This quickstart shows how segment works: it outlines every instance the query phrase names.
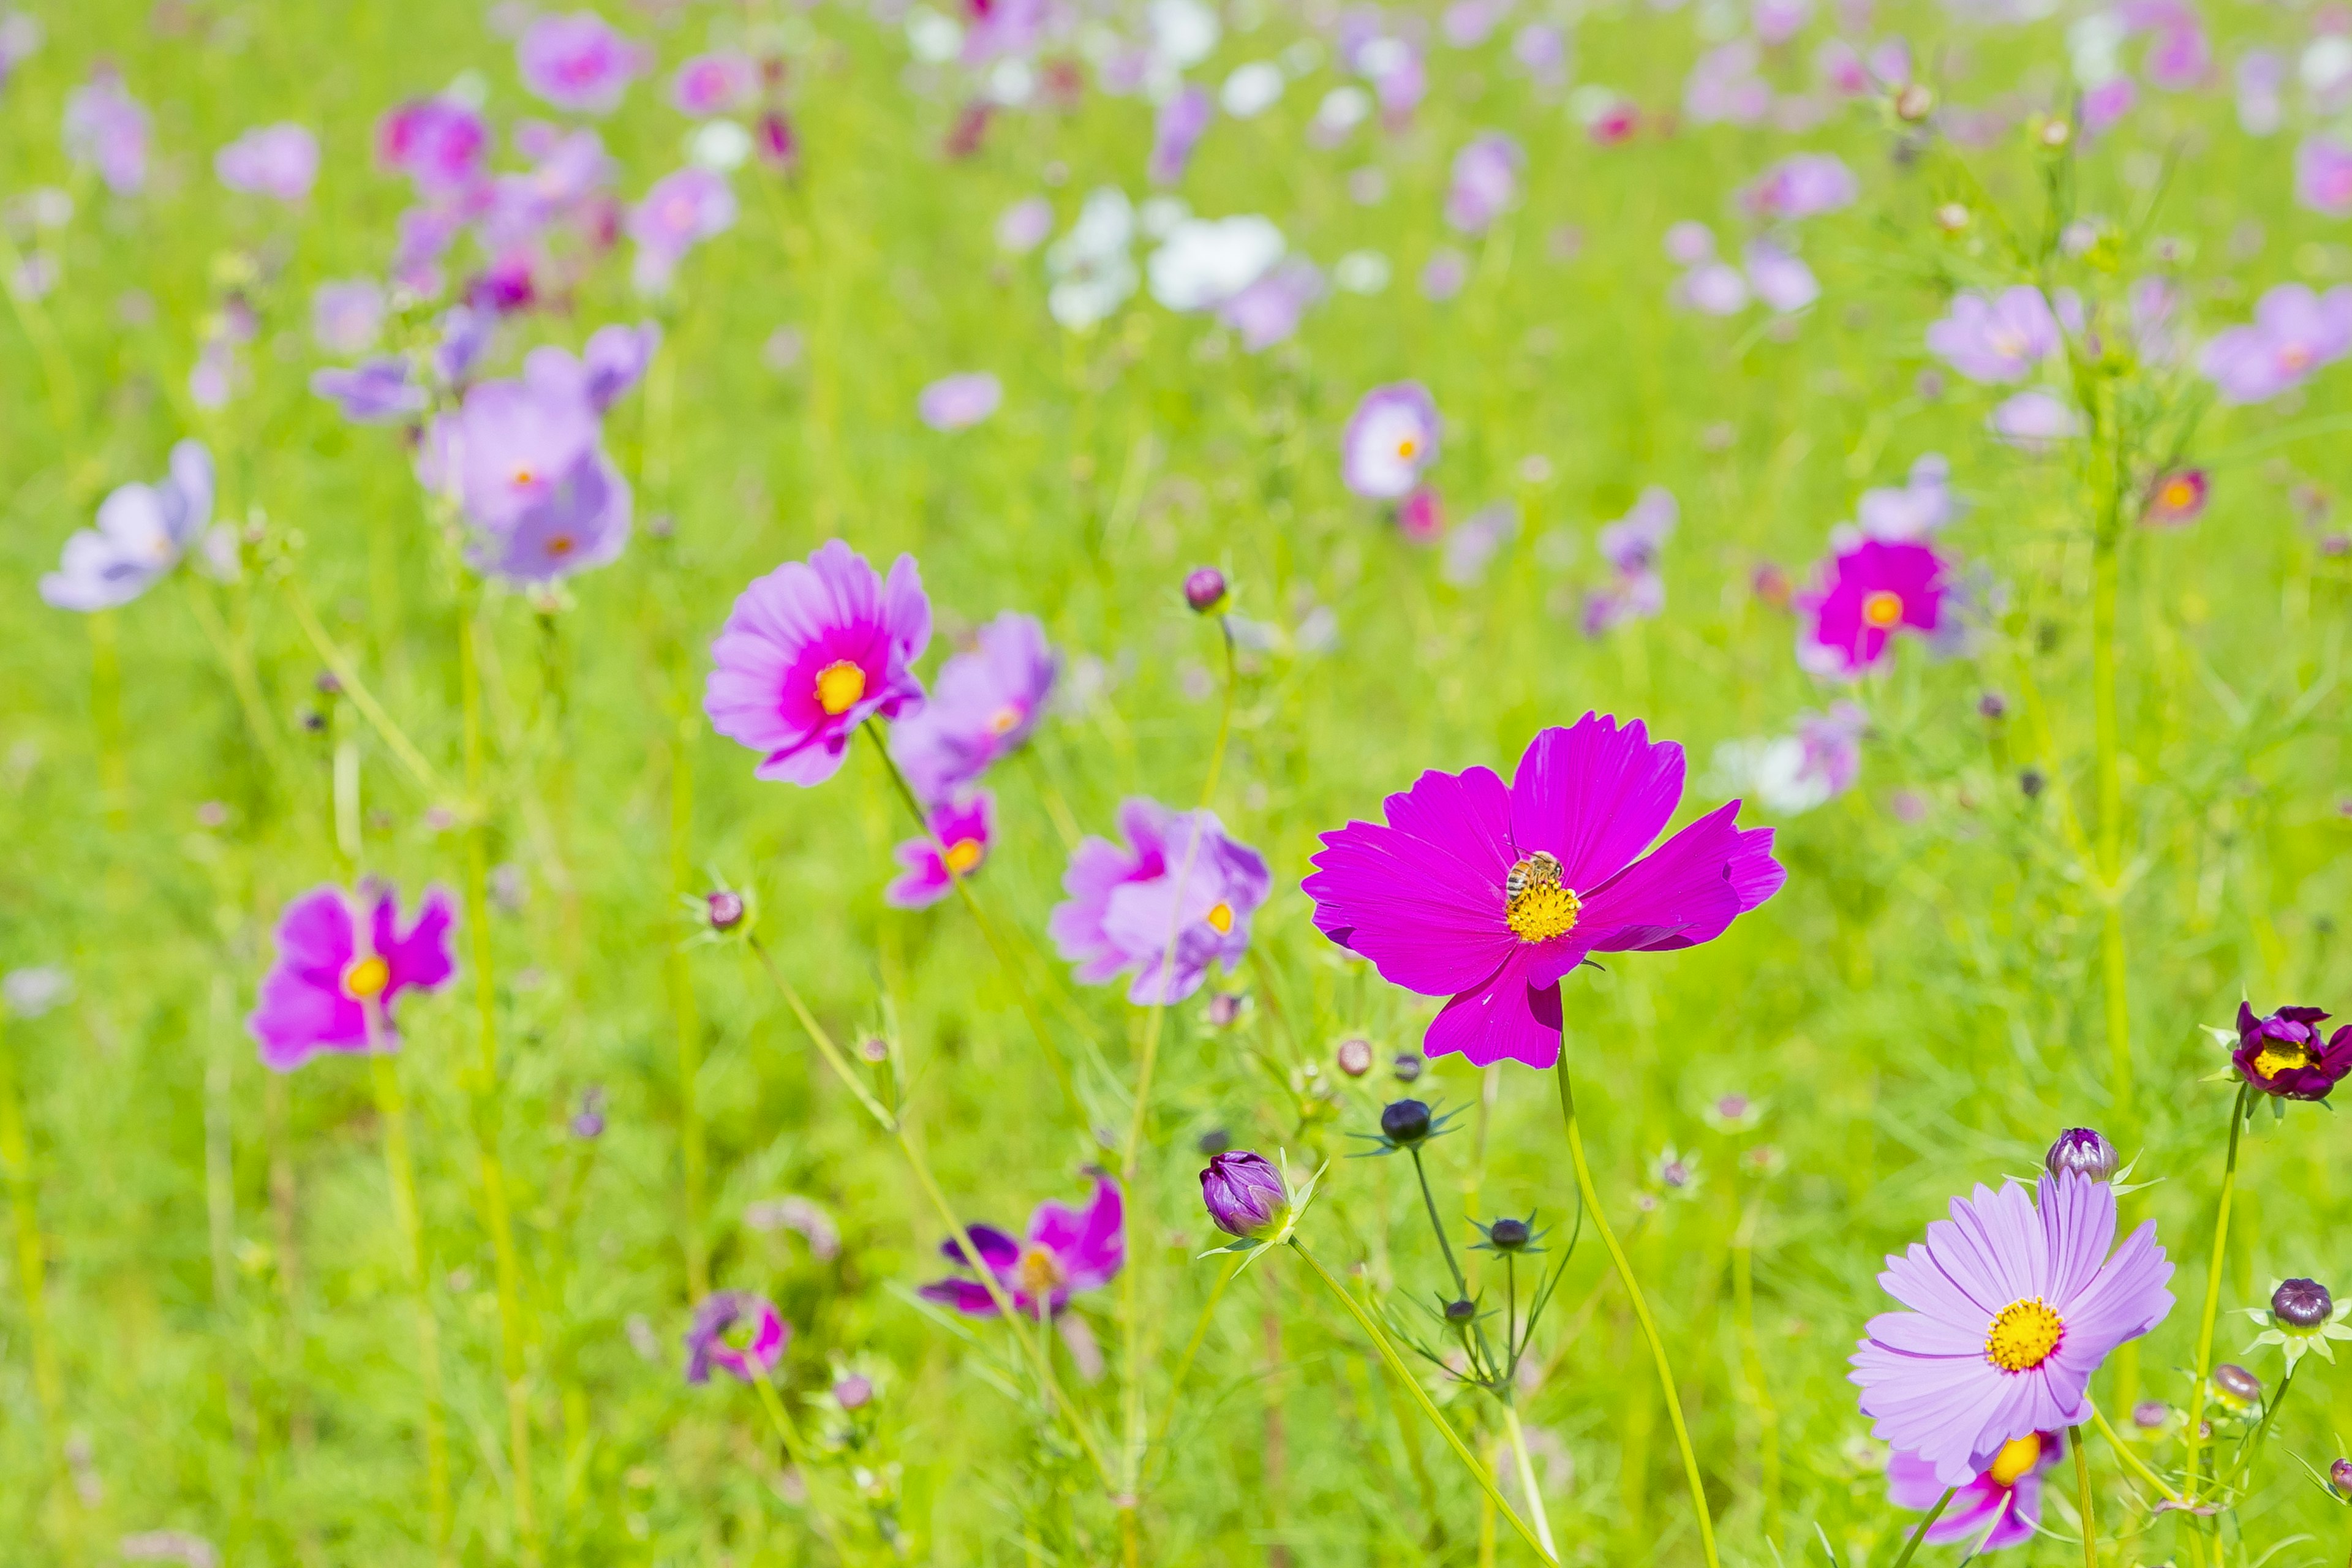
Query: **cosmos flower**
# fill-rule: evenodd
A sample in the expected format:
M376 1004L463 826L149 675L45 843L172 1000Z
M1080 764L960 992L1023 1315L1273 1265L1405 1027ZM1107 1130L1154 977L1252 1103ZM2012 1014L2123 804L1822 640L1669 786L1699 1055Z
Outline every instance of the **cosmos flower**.
M754 776L814 786L836 772L855 730L871 717L895 720L921 703L924 690L910 668L930 638L930 611L913 557L900 554L885 581L849 544L835 539L820 547L806 562L788 562L746 586L712 647L713 667L706 686L704 709L718 732L763 754Z
M1657 566L1664 543L1672 534L1679 517L1679 505L1673 494L1662 487L1646 486L1626 516L1599 530L1595 547L1614 573L1609 587L1587 596L1581 623L1587 635L1596 637L1616 626L1662 614L1664 602L1664 585Z
M1967 289L1955 296L1947 315L1927 328L1927 346L1962 375L1979 383L2001 384L2024 381L2042 361L2058 350L2062 342L2060 325L2040 289L2018 285L1992 298Z
M1519 173L1527 158L1517 141L1499 132L1486 132L1475 138L1455 154L1444 209L1446 222L1458 232L1471 236L1483 235L1517 198Z
M639 289L652 291L666 287L677 264L697 245L733 226L739 205L724 177L709 169L691 166L672 173L656 183L641 204L628 213L627 230L639 247L633 275Z
M981 372L954 374L930 383L919 393L917 411L923 423L937 431L950 431L969 427L990 416L1002 403L1003 383L994 374Z
M994 835L994 801L989 791L980 790L967 802L933 806L929 813L927 835L898 844L894 854L907 870L885 889L884 901L895 908L924 908L950 895L957 879L968 879L984 864Z
M252 130L220 150L215 160L215 171L223 184L235 191L268 195L286 203L299 202L309 195L319 171L320 151L316 135L299 124L283 122Z
M2352 285L2341 285L2319 296L2302 284L2284 284L2269 289L2257 303L2254 322L2221 332L2206 346L2201 367L2227 404L2250 404L2266 401L2298 384L2316 370L2344 356L2352 347Z
M2324 1041L2318 1026L2330 1015L2310 1006L2288 1006L2258 1019L2248 1003L2242 1002L2236 1022L2237 1041L2231 1062L2239 1077L2258 1092L2280 1099L2313 1101L2327 1100L2336 1083L2352 1070L2352 1026L2341 1026Z
M1244 351L1255 353L1288 339L1296 331L1306 310L1321 297L1325 285L1321 269L1303 258L1290 256L1216 307L1219 321L1238 334Z
M468 389L457 414L437 421L439 439L428 443L425 455L428 488L438 489L449 477L438 457L454 449L457 492L469 518L479 527L500 531L548 500L594 449L600 430L593 412L569 390L526 378L486 381Z
M412 379L407 360L395 354L370 358L352 367L325 367L314 373L309 382L313 394L337 404L345 418L360 425L399 421L423 412L428 405L427 392Z
M1221 307L1264 277L1282 258L1286 244L1278 228L1262 216L1244 215L1215 220L1187 218L1173 225L1148 260L1146 271L1152 297L1165 307L1179 311L1208 310Z
M1927 453L1916 459L1902 486L1866 489L1857 501L1856 524L1860 537L1889 542L1915 542L1927 541L1958 514L1961 506L1950 485L1950 467L1942 454Z
M312 295L312 332L314 341L328 353L347 355L362 353L374 346L381 334L386 306L383 288L371 278L320 283Z
M112 608L134 601L173 569L204 533L210 521L214 498L214 467L208 449L200 442L185 438L171 449L168 476L152 484L133 483L116 488L98 508L95 528L78 531L66 542L58 572L43 575L37 587L44 601L55 607L86 613Z
M1825 584L1795 600L1801 616L1798 648L1799 663L1812 673L1853 678L1875 667L1886 657L1893 637L1906 630L1932 637L1948 635L1956 624L1949 613L1953 592L1950 566L1932 546L1919 542L1892 542L1870 539L1835 556L1827 568Z
M1739 37L1702 53L1695 62L1685 83L1684 110L1694 124L1730 123L1753 125L1770 112L1773 92L1758 73L1762 58L1756 39Z
M889 748L919 798L930 806L943 803L982 776L991 766L1025 744L1040 722L1060 674L1060 660L1036 618L1007 611L978 629L974 650L951 655L942 665L924 705L892 727Z
M482 571L512 582L544 584L610 563L621 553L631 533L632 490L615 466L601 451L590 450L534 503L502 527L487 532L467 552L468 563Z
M1961 1485L1924 1538L1928 1544L1966 1543L1979 1551L1997 1550L2032 1539L2040 1523L2042 1479L2064 1450L2062 1433L2051 1430L2028 1433L2003 1444L1982 1472ZM1922 1512L1936 1507L1948 1489L1933 1465L1915 1453L1899 1451L1890 1455L1887 1467L1887 1499L1894 1507Z
M1743 257L1748 279L1758 298L1771 310L1786 314L1804 310L1820 297L1821 287L1811 268L1798 257L1769 238L1759 237L1747 244Z
M1080 331L1107 319L1133 294L1141 278L1129 252L1136 227L1135 211L1128 197L1115 187L1101 187L1089 194L1070 230L1048 248L1045 260L1053 281L1048 295L1048 312L1066 329Z
M1738 801L1713 811L1652 847L1683 796L1685 760L1678 743L1649 742L1643 726L1588 713L1573 726L1547 728L1530 742L1509 787L1484 766L1454 774L1432 771L1384 803L1386 826L1359 821L1326 834L1303 889L1316 901L1315 923L1331 941L1370 961L1386 981L1424 995L1450 997L1423 1038L1430 1058L1459 1051L1475 1066L1511 1058L1538 1068L1553 1065L1562 1046L1559 981L1592 953L1681 949L1711 941L1779 889L1786 873L1771 857L1772 830L1737 827Z
M1016 202L999 216L992 233L999 248L1012 255L1025 255L1043 243L1052 231L1054 217L1052 204L1043 195L1032 195Z
M563 15L543 15L532 22L518 42L518 64L526 89L560 110L604 115L617 107L631 82L646 68L645 51L593 12L583 11Z
M1991 1468L2011 1441L2087 1420L2088 1380L2116 1345L2155 1329L2174 1304L2166 1285L2174 1272L2147 1222L2109 1256L2116 1218L2115 1188L2077 1173L2039 1178L2038 1203L2013 1181L1951 1201L1949 1220L1935 1221L1904 1257L1889 1257L1879 1283L1907 1310L1873 1317L1851 1361L1864 1414L1874 1418L1873 1435L1918 1457L1942 1487L1965 1487Z
M2204 512L2210 494L2210 479L2206 470L2198 468L2170 469L2159 475L2149 486L2140 521L2151 527L2180 527L2195 521Z
M1862 733L1867 727L1867 716L1854 704L1840 701L1824 712L1801 714L1794 733L1772 739L1727 742L1716 752L1716 772L1728 787L1751 795L1767 809L1780 816L1794 816L1818 807L1850 789L1859 774Z
M292 1070L320 1052L357 1053L397 1044L392 1009L398 994L409 988L430 991L446 983L454 972L449 937L455 911L447 893L428 888L405 930L401 929L396 894L387 885L364 883L354 894L329 885L300 894L285 907L275 932L277 961L262 980L257 1006L247 1021L265 1066L280 1072Z
M638 325L609 324L592 334L577 359L559 346L544 345L526 355L523 382L537 396L574 401L593 415L601 415L641 380L662 338L660 325L648 321Z
M730 1290L712 1293L698 1305L683 1341L688 1356L684 1378L691 1384L708 1384L712 1367L721 1368L747 1384L768 1377L781 1362L792 1332L773 1303L752 1292Z
M1120 1188L1110 1176L1097 1172L1094 1199L1084 1212L1049 1200L1034 1210L1024 1242L991 1225L978 1224L967 1227L981 1267L986 1268L1021 1316L1040 1319L1062 1313L1075 1293L1100 1289L1115 1279L1124 1262L1123 1207ZM925 1299L973 1317L996 1316L996 1305L985 1287L976 1280L953 1278L924 1285L919 1293ZM940 1246L943 1255L962 1268L974 1268L952 1237Z
M1374 386L1360 398L1342 435L1342 478L1348 488L1359 496L1378 500L1396 500L1411 492L1438 456L1439 425L1436 405L1427 390L1416 381Z
M698 119L722 114L743 106L754 97L760 85L758 62L740 54L723 51L696 56L682 63L673 77L671 94L673 105L682 113Z
M1281 1230L1292 1204L1283 1174L1274 1163L1249 1150L1223 1152L1213 1155L1200 1174L1204 1209L1217 1228L1235 1237L1260 1238Z
M1251 917L1270 892L1271 878L1259 854L1230 838L1210 811L1178 812L1144 798L1129 798L1118 810L1124 846L1089 836L1074 851L1061 885L1068 898L1051 911L1048 933L1082 984L1104 984L1121 973L1133 972L1128 999L1139 1005L1174 1004L1198 990L1212 963L1238 963L1248 949Z
M2327 135L2314 135L2305 140L2297 149L2295 160L2295 190L2297 201L2305 207L2331 217L2341 217L2352 212L2352 146Z
M1837 210L1852 204L1859 195L1859 184L1843 161L1831 154L1797 153L1770 166L1740 194L1744 206L1760 217L1782 220L1796 220Z
M1196 145L1214 113L1208 92L1197 85L1187 84L1167 100L1158 110L1147 170L1151 184L1171 185L1181 180Z
M67 94L62 130L66 152L73 162L93 168L111 191L122 195L137 195L143 187L147 172L150 118L146 110L127 90L119 73L102 67L88 82Z
M474 189L486 179L489 133L479 114L468 106L444 96L406 100L383 115L377 123L375 148L380 165L408 176L420 195L429 200L451 198Z

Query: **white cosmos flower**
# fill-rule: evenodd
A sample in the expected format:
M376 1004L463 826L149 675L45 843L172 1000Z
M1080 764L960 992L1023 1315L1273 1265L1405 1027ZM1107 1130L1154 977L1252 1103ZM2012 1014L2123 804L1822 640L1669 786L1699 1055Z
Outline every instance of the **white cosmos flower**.
M1150 286L1153 298L1168 308L1181 311L1211 309L1225 301L1258 279L1281 258L1286 247L1280 232L1267 218L1253 215L1216 220L1191 219L1175 226L1148 261Z
M1240 66L1226 78L1220 93L1220 104L1227 114L1236 119L1247 119L1259 114L1279 100L1286 84L1282 68L1274 62L1260 60Z

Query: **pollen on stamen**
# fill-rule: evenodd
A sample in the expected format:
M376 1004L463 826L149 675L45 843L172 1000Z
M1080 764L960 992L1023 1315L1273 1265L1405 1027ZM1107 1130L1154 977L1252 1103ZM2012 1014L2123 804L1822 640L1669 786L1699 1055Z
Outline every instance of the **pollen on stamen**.
M815 682L817 700L826 715L837 716L854 708L866 693L866 675L862 667L850 660L836 660L818 672Z
M960 876L968 874L979 865L984 855L983 847L978 839L966 838L958 840L947 846L943 858L944 863L952 872Z
M1864 597L1862 606L1862 616L1868 625L1881 628L1893 626L1903 618L1904 605L1900 595L1891 591L1881 589L1871 593Z
M381 995L387 987L390 976L388 963L380 955L372 954L351 963L341 977L341 987L346 995L355 1000L367 1000Z
M2064 1334L2063 1320L2039 1297L2015 1300L2001 1310L1988 1326L1985 1351L1988 1361L2004 1372L2016 1373L2037 1369L2054 1351Z
M1234 923L1234 911L1229 903L1219 901L1209 910L1204 917L1205 922L1220 935L1230 933Z

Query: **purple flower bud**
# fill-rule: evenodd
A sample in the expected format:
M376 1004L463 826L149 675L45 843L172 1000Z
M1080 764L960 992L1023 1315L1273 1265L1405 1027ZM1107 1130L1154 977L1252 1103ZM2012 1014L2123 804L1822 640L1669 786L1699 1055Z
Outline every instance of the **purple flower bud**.
M743 921L746 910L743 899L734 892L721 889L706 895L707 917L711 930L723 932L736 929Z
M1431 1130L1431 1109L1419 1100L1404 1099L1384 1107L1381 1120L1382 1133L1392 1143L1402 1146L1416 1144L1428 1137Z
M2326 1287L2310 1279L2298 1278L2285 1280L2275 1289L2271 1301L2272 1311L2280 1321L2294 1329L2309 1331L2326 1324L2333 1314L2334 1305L2330 1293Z
M1196 1141L1196 1147L1202 1155L1212 1157L1222 1154L1231 1148L1231 1136L1228 1131L1222 1127L1213 1127L1201 1133Z
M1279 1229L1288 1212L1289 1195L1279 1170L1261 1156L1248 1150L1216 1153L1201 1174L1203 1204L1210 1218L1223 1231L1234 1237L1263 1238Z
M2227 1403L2242 1408L2255 1404L2262 1397L2263 1386L2261 1380L2246 1369L2234 1363L2224 1363L2212 1369L2211 1381L2215 1391Z
M2007 709L2004 698L1998 693L1987 692L1979 700L1978 710L1980 716L1989 721L2000 721L2006 716Z
M1240 1020L1246 998L1243 994L1231 992L1219 992L1212 994L1207 1005L1207 1019L1213 1027L1229 1028Z
M574 1137L583 1140L593 1140L602 1135L607 1125L604 1109L604 1094L601 1087L592 1086L583 1092L579 1109L570 1121L570 1131Z
M874 1388L870 1379L861 1374L852 1373L844 1376L835 1383L832 1389L833 1396L844 1410L853 1410L860 1408L871 1402L874 1394Z
M1215 567L1203 566L1192 570L1184 579L1183 591L1187 604L1194 612L1205 615L1217 610L1227 597L1227 584L1223 573Z
M2132 1418L2136 1426L2145 1430L2152 1430L2163 1426L2172 1415L2169 1405L2161 1401L2143 1401L2135 1405L2132 1412Z
M1476 1316L1475 1302L1466 1299L1456 1299L1447 1303L1444 1310L1444 1318L1450 1324L1461 1324L1468 1322Z
M1412 1083L1421 1076L1423 1069L1423 1059L1416 1054L1407 1052L1398 1054L1392 1064L1392 1071L1399 1083Z
M2318 1026L2330 1016L2312 1006L2287 1006L2259 1019L2242 1001L2237 1021L2239 1042L2231 1059L2241 1078L2258 1091L2282 1099L2315 1101L2326 1100L2336 1084L2352 1068L2352 1026L2342 1026L2324 1041Z
M2339 1495L2352 1497L2352 1459L2339 1458L2329 1466L2328 1475L2331 1484Z
M1370 1042L1360 1037L1351 1037L1340 1043L1335 1053L1337 1064L1340 1071L1351 1079L1363 1077L1371 1068L1374 1052Z
M2052 1176L2062 1176L2071 1171L2102 1182L2111 1179L2122 1163L2116 1148L2093 1128L2074 1128L2063 1131L2045 1154L2044 1168Z
M1487 1240L1497 1251L1515 1252L1526 1247L1530 1239L1531 1235L1528 1221L1507 1217L1496 1220L1487 1229Z

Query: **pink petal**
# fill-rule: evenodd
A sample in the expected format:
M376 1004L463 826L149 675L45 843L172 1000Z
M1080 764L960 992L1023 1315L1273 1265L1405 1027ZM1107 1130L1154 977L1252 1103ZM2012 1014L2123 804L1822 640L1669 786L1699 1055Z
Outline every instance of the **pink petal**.
M1628 865L1664 830L1681 797L1685 772L1682 748L1674 742L1651 743L1640 721L1620 729L1614 720L1589 712L1572 727L1546 729L1530 742L1515 774L1511 793L1511 835L1518 855L1545 849L1561 859L1565 885L1580 892L1598 887Z

